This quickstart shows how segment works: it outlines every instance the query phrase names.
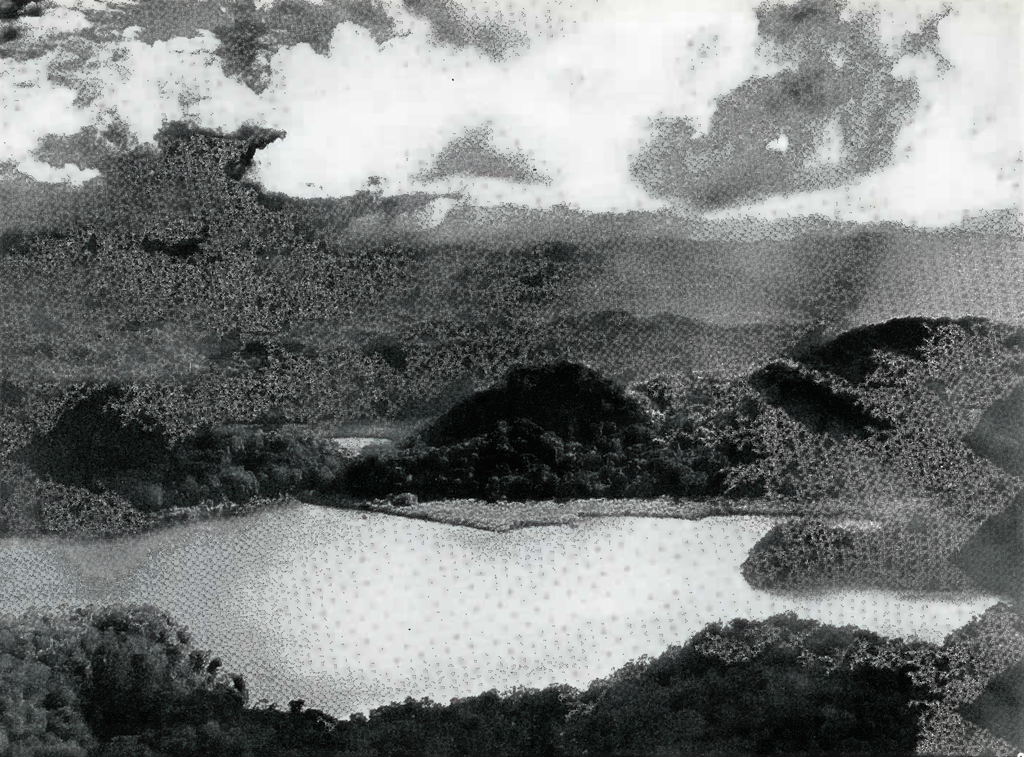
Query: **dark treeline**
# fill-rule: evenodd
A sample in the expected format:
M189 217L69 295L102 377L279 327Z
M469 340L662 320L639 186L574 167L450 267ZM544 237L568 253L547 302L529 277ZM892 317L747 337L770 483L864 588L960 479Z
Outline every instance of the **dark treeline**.
M87 385L64 402L47 430L8 454L4 471L11 484L0 488L0 510L6 517L5 530L25 530L19 525L40 518L40 504L25 500L27 488L12 483L26 475L37 478L32 491L52 485L117 502L143 514L221 502L244 503L256 498L311 494L366 498L410 492L426 498L543 499L603 496L651 497L663 494L698 497L727 493L738 496L762 493L756 486L730 485L726 477L733 466L756 458L743 427L760 407L753 391L709 381L675 393L662 383L651 382L629 391L581 364L559 364L511 370L505 381L458 404L392 454L350 459L324 439L308 438L272 425L208 427L175 438L146 407L142 392L136 387L111 384Z
M764 621L737 620L707 626L681 647L672 647L658 657L637 660L580 692L566 685L479 694L442 705L427 699L408 699L340 720L294 699L284 711L275 705L251 707L243 676L226 673L219 660L193 647L189 632L152 606L116 606L49 615L38 612L0 619L0 753L22 757L102 755L106 757L329 755L552 755L740 752L744 753L841 752L912 753L926 704L937 701L948 665L943 649L926 643L892 640L852 627L837 628L783 614Z
M763 498L797 511L804 517L778 524L752 550L742 570L749 583L762 589L809 589L849 585L915 590L992 591L1007 597L1019 596L1022 561L1019 539L1021 483L1019 467L1022 356L1019 331L988 322L905 319L851 332L818 345L804 344L793 358L776 360L745 378L719 379L687 375L623 385L582 364L563 361L516 367L487 389L468 395L394 449L352 457L267 412L258 424L170 429L164 421L174 402L145 384L83 384L44 413L15 381L0 382L0 410L38 429L0 461L0 528L3 532L120 533L170 519L257 507L284 495L341 503L413 493L426 500L457 498L498 501L670 496L694 500ZM374 348L401 369L402 354L381 341ZM247 360L272 362L274 357L246 344ZM857 524L836 522L836 511Z
M351 493L361 496L383 496L406 490L428 498L459 497L522 500L564 499L594 497L652 497L667 495L695 498L725 494L762 494L757 489L744 491L729 486L726 479L731 466L757 457L743 427L759 410L756 396L721 398L716 408L708 395L704 418L673 402L669 387L656 381L629 392L593 370L577 364L563 363L512 370L502 383L455 406L395 454L359 460L347 473L346 482Z
M203 428L176 438L149 413L137 387L109 384L87 385L64 402L47 430L8 454L3 472L11 482L27 474L38 479L38 486L57 485L122 503L143 514L220 502L244 503L256 498L311 494L367 498L410 492L425 498L548 499L600 496L650 497L665 494L692 497L756 494L763 490L728 485L727 476L734 464L755 459L742 427L759 406L754 394L712 381L669 399L669 388L655 381L630 391L579 364L560 364L512 370L505 381L460 403L392 454L366 456L354 461L325 440L266 424ZM21 501L25 486L0 487L0 511L6 515L6 530L24 530L15 524L38 516L38 506Z
M6 415L38 430L6 454L0 491L0 523L5 530L24 530L21 524L39 521L40 504L19 500L27 489L16 482L25 468L39 480L30 487L62 486L146 513L307 493L333 497L378 498L409 492L424 499L559 500L593 497L772 498L789 500L813 513L817 503L846 498L848 511L860 515L857 503L931 500L931 510L904 517L907 534L929 530L932 516L979 519L970 510L980 498L1009 507L1020 486L1011 461L1020 445L1019 427L1004 419L1019 411L1020 351L1010 330L995 325L906 319L850 333L815 348L804 344L798 360L778 360L744 378L726 380L687 375L623 385L582 364L563 361L514 367L498 382L457 402L392 451L348 458L326 441L280 425L285 418L264 412L262 423L228 426L211 423L186 430L169 428L165 416L176 400L144 384L86 383L65 394L46 418L27 418L38 407L15 382L0 383L0 402ZM855 385L836 375L836 341L842 341L858 366ZM786 582L788 573L771 566L773 558L759 562L748 577L767 586ZM373 348L401 369L404 354L383 341ZM242 350L250 361L272 362L273 356L250 343ZM788 526L762 545L787 552ZM835 568L843 558L830 553L817 563ZM850 539L836 531L835 547L848 551ZM979 421L973 408L991 406ZM867 347L849 335L865 334ZM891 353L878 346L893 341Z

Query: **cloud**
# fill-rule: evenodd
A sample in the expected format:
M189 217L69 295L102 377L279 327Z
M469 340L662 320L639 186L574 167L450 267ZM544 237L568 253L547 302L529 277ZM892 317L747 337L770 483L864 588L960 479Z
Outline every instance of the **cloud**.
M92 25L86 37L98 42L116 41L128 29L134 30L133 39L148 45L180 38L190 38L210 31L219 44L215 51L227 75L236 78L257 93L266 89L271 73L271 59L280 48L307 43L317 54L326 55L334 30L340 24L348 22L366 29L379 44L398 34L397 24L380 0L322 0L318 3L307 0L283 0L257 5L255 0L169 0L157 3L145 0L113 4L93 3L84 7L80 14Z
M12 42L20 36L20 27L16 22L20 19L25 19L40 16L42 11L39 3L28 0L0 0L0 44Z
M44 7L37 2L26 3L22 0L0 0L0 57L7 60L24 61L39 57L52 51L58 40L65 39L71 34L88 28L91 24L79 10L58 5Z
M514 50L528 44L530 38L524 33L503 23L499 15L487 19L468 14L464 8L452 0L402 0L404 7L413 14L429 21L432 29L432 39L436 44L453 46L459 48L472 47L478 49L492 59L501 60Z
M454 139L437 155L431 168L415 177L418 181L429 182L445 178L461 176L500 179L523 184L550 184L551 179L532 166L529 158L521 151L503 152L498 150L493 143L494 131L490 124L465 131L463 135Z
M90 36L98 42L115 40L121 37L125 29L137 28L134 38L145 44L164 42L179 37L193 37L203 30L209 31L228 22L227 4L221 0L168 0L158 3L130 0L126 2L83 4L82 12L92 25Z
M72 106L76 95L73 90L55 85L47 79L47 71L55 56L51 54L43 58L33 59L15 66L0 67L0 133L4 134L0 142L0 160L24 160L41 136L48 133L73 133L88 123L88 117Z
M768 218L814 214L857 221L896 221L934 227L959 223L964 215L998 209L1021 210L1021 69L1004 63L1021 59L1021 6L1008 7L986 2L968 2L956 5L950 14L934 20L938 38L915 54L911 48L892 73L917 83L920 104L910 122L898 133L891 163L868 175L853 177L847 185L775 196L755 203L719 209L709 215L714 218L748 215ZM895 53L907 36L894 29Z
M1019 59L1019 8L976 0L953 0L954 12L926 20L936 5L925 0L876 5L866 0L849 0L851 10L835 13L821 2L755 9L755 0L728 0L728 9L660 0L573 5L547 0L461 0L451 13L486 25L504 13L504 25L529 34L529 43L506 50L473 41L471 24L442 43L436 22L396 0L282 0L242 6L205 0L128 1L46 0L40 17L17 18L18 39L0 45L8 66L0 72L3 130L0 154L39 176L41 165L94 165L90 147L117 117L140 144L150 141L164 122L182 119L230 132L247 121L269 124L291 135L260 152L254 170L267 189L302 196L350 196L373 174L383 177L387 193L416 191L433 166L439 191L460 191L475 204L550 207L562 203L597 212L673 207L675 212L778 214L819 213L851 220L920 218L960 220L960 212L1018 204L1020 166L1019 71L1005 61ZM470 133L488 123L494 131L469 168L451 155L452 136ZM516 170L498 166L488 148L506 156L526 155L549 182L513 182ZM225 46L243 12L267 30ZM824 8L798 19L800 8Z
M902 54L934 47L933 25L906 39L905 48L892 56L885 51L870 11L845 15L839 0L802 0L792 5L761 5L756 12L763 55L784 67L772 76L752 77L719 99L707 133L701 136L689 119L674 117L654 119L651 139L632 163L632 176L653 196L684 201L700 210L709 210L779 195L841 186L884 167L891 161L898 133L913 116L920 99L916 80L897 77L893 72Z
M212 30L221 43L217 51L227 75L236 77L255 92L260 93L269 85L271 71L270 59L281 48L307 44L317 55L327 55L334 32L340 24L350 23L365 29L378 45L397 35L397 24L379 0L324 0L319 5L303 0L279 0L257 8L252 0L236 0L230 9L231 21Z

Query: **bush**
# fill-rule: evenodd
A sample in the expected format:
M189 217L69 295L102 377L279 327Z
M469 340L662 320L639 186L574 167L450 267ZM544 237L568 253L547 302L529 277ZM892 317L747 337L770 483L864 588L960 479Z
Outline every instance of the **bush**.
M855 568L864 568L870 564L870 553L876 553L877 534L866 532L852 532L841 526L817 520L796 520L777 524L753 546L740 569L744 577L753 587L767 589L792 588L811 588L823 586L834 586L837 581L853 580Z
M152 606L117 606L79 610L53 617L32 612L17 618L0 618L0 733L11 754L178 755L326 755L351 754L412 755L550 755L742 752L912 752L916 745L921 707L940 695L931 674L949 664L944 651L924 642L907 643L851 627L837 628L788 614L761 621L737 620L707 626L681 647L672 647L660 656L632 662L581 692L567 686L487 692L444 704L408 698L341 721L294 699L285 711L274 706L248 709L245 680L224 672L219 660L192 646L190 634Z
M164 480L164 487L172 493L168 499L190 506L205 498L217 499L225 496L235 502L244 502L257 496L278 496L312 489L326 492L337 490L339 478L347 464L339 454L320 440L295 438L276 432L265 433L262 429L249 432L218 429L206 429L179 442L172 452L172 462Z
M220 477L225 492L232 501L238 503L245 502L259 494L259 486L256 476L251 472L239 466L234 466L227 469Z
M449 446L487 434L500 423L515 419L529 422L539 429L553 432L562 439L592 442L596 437L594 419L622 426L647 423L649 419L640 404L620 387L588 367L577 364L563 362L547 366L513 368L500 385L479 393L457 405L439 419L420 436L428 444Z
M371 456L358 461L351 466L346 473L344 481L346 490L357 496L370 497L383 497L397 492L397 488L404 484L404 477L399 464L386 462L379 457Z
M459 405L416 438L390 454L358 460L349 470L343 485L354 496L381 497L408 490L424 498L470 497L491 500L567 499L612 496L653 497L661 495L700 497L723 494L732 460L743 447L734 430L742 421L736 411L725 424L721 411L711 417L729 429L716 437L694 432L698 424L690 424L688 434L677 431L685 424L677 412L668 438L660 436L655 418L632 396L583 367L561 364L540 369L515 369L504 383ZM581 385L582 399L570 401L564 396L574 381ZM566 403L556 411L552 408L556 399ZM548 408L548 413L537 412L536 407Z

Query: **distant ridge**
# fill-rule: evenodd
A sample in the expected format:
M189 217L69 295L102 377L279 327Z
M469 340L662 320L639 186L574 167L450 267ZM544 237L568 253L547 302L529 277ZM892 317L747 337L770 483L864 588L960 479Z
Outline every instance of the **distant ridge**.
M794 356L797 361L808 367L838 376L854 384L861 384L878 366L875 351L894 353L914 359L923 358L922 350L928 339L941 327L953 325L972 333L985 329L990 323L987 319L976 317L966 317L958 319L941 318L906 317L860 327L844 332L820 345L809 345L795 352Z

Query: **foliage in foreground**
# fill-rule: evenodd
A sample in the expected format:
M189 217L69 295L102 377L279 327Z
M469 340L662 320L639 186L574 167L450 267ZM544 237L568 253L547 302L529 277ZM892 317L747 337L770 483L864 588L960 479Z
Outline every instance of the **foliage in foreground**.
M236 717L247 699L243 678L225 674L218 661L192 648L190 634L152 606L82 608L65 615L48 615L34 611L19 617L0 618L0 755L73 756L95 752L106 741L149 729L202 723Z
M857 628L828 626L786 614L760 621L737 620L709 625L684 645L632 663L580 692L568 686L490 692L441 705L426 699L391 704L342 721L294 700L286 712L275 707L247 708L244 679L224 672L219 661L192 647L189 633L150 605L77 610L63 615L30 614L0 619L0 755L77 756L321 755L351 753L378 755L560 755L674 752L913 752L924 706L938 699L946 663L942 650L926 643L890 640Z

